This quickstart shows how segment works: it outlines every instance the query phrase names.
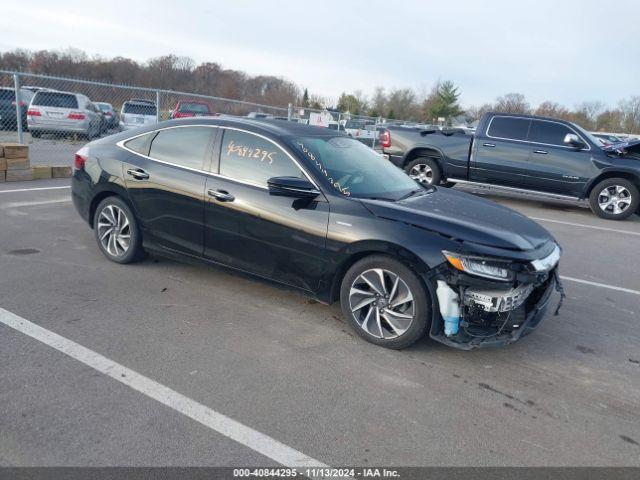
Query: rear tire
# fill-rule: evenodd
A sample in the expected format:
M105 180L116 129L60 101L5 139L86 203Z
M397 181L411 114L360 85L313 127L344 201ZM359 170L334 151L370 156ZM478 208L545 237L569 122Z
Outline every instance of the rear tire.
M437 162L433 158L427 157L417 157L405 166L405 172L413 179L425 186L436 185L440 184L442 177L441 169Z
M42 132L38 131L31 131L31 130L29 131L33 139L34 138L41 138L42 134Z
M613 220L624 220L638 210L640 203L640 193L637 186L627 179L621 178L608 178L598 183L592 190L589 196L589 203L592 211L601 218Z
M102 200L96 208L93 221L95 237L101 251L111 261L122 264L132 263L144 258L144 251L142 247L142 240L136 219L128 205L119 196L111 196Z
M418 276L404 264L390 256L382 255L372 255L355 262L342 279L340 298L343 314L351 326L359 336L372 343L389 349L402 349L412 344L424 336L430 324L431 312L426 290Z

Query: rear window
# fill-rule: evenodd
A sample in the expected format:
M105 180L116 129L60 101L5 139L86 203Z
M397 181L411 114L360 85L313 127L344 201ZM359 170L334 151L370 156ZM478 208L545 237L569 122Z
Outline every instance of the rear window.
M108 104L102 103L98 103L96 104L101 111L106 112L112 109L112 106Z
M37 92L32 102L33 105L39 106L72 109L78 109L78 104L77 97L72 94L57 92Z
M182 103L179 108L179 112L207 114L211 112L207 104L197 103Z
M126 102L124 105L123 110L124 113L142 115L156 116L156 109L155 105L149 104L130 103Z
M487 134L491 137L518 140L526 140L531 120L522 118L506 117L495 116L491 122Z
M15 99L15 94L13 90L5 89L0 89L0 102L4 104L5 103L9 103L14 101Z

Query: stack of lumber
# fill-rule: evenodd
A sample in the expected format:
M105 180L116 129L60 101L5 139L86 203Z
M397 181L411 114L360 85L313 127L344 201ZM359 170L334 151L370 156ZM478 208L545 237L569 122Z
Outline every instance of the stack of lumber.
M33 180L55 178L69 177L72 173L71 167L67 166L54 167L38 165L32 166L29 159L29 149L28 145L16 143L0 143L0 182L4 182Z

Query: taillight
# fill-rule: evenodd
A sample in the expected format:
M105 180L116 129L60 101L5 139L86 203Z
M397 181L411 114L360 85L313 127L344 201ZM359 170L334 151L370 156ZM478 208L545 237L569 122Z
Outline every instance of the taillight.
M386 129L385 129L380 132L379 137L380 143L382 148L389 148L391 145L391 140L390 131Z
M84 114L79 112L73 112L69 113L67 118L73 120L83 120L86 118Z
M75 154L74 167L75 170L82 170L85 168L85 164L88 156L89 151L87 147L83 147Z
M27 116L41 116L41 112L39 110L33 109L29 109L27 112Z

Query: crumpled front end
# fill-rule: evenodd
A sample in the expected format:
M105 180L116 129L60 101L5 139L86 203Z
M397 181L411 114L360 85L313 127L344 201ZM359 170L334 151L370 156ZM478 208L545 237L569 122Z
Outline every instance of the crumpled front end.
M434 291L434 314L429 335L436 340L456 348L467 350L484 347L507 345L530 333L540 325L546 314L553 291L562 289L558 274L558 262L560 251L558 246L549 257L541 260L524 263L509 263L508 281L500 281L490 278L484 278L463 271L453 266L451 261L440 266L431 281Z

